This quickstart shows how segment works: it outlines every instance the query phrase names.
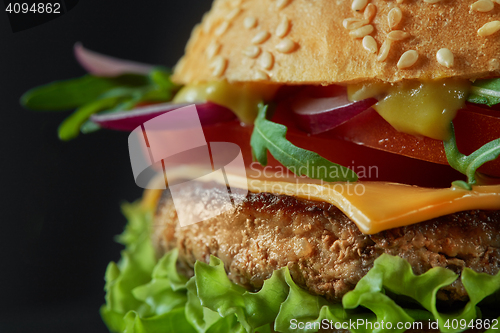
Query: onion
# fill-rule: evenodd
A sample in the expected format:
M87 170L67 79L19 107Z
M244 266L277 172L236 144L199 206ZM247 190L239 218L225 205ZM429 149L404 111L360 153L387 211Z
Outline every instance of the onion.
M81 43L76 43L74 47L74 55L81 66L91 74L107 77L116 76L127 73L138 74L148 74L155 66L116 58L104 55L85 49Z
M96 114L91 116L90 120L103 128L126 131L131 131L141 125L145 122L162 114L194 103L161 103L142 107L138 107L132 110L109 113ZM230 121L236 118L235 114L226 107L210 102L195 104L200 118L201 125L212 125Z
M341 90L339 96L315 98L303 95L292 101L292 108L300 128L311 134L318 134L332 129L342 124L369 108L378 101L374 98L370 98L356 102L352 102L348 100L345 90Z

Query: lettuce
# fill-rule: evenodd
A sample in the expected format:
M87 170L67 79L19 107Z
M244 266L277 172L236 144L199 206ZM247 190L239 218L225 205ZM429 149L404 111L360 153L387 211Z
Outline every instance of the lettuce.
M141 333L180 332L196 332L185 316L184 309L187 298L185 285L188 279L177 273L175 266L177 255L176 251L171 252L157 261L150 238L150 229L152 217L152 213L139 204L125 204L122 209L129 222L123 234L119 236L117 240L125 245L125 250L121 252L122 258L118 264L111 262L108 266L105 276L106 304L100 308L101 316L111 332Z
M462 332L477 321L473 321L494 308L488 315L490 319L498 316L500 300L500 273L494 276L465 269L460 277L471 299L463 308L452 313L441 313L436 306L436 296L438 289L453 282L459 277L451 271L443 268L434 268L421 275L414 275L408 262L401 258L384 254L376 260L373 268L359 281L354 290L345 295L341 304L334 304L319 296L312 295L295 284L286 267L274 272L258 292L250 292L228 280L222 261L212 256L209 264L196 261L193 278L188 279L176 270L177 250L173 250L158 260L149 237L152 218L152 213L138 203L123 205L123 211L129 222L124 232L117 240L126 246L118 263L110 262L105 275L106 304L101 307L101 316L111 332L138 333L196 332L203 333L232 332L236 333L257 332L263 333L278 332L317 332L319 328L343 328L355 333L388 332L403 332L417 320L423 329L436 324L442 332ZM486 332L494 332L500 328L499 323L495 329L491 328ZM398 328L396 323L401 323L403 327Z

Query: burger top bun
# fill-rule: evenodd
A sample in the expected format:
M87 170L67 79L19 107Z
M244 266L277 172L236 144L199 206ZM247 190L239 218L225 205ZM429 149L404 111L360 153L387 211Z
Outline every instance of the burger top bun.
M182 84L221 79L232 81L257 81L296 84L301 83L321 84L338 83L353 83L373 79L394 82L404 79L457 77L476 78L497 75L500 70L500 30L500 5L489 0L359 0L215 0L212 8L194 30L186 48L186 54L175 67L174 80Z

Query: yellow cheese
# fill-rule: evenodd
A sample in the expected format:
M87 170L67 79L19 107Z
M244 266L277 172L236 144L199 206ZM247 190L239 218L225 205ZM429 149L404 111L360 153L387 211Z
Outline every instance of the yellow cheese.
M358 227L360 231L366 234L372 234L389 229L413 224L441 216L465 210L478 209L496 210L500 209L500 185L493 185L473 186L471 191L456 187L438 189L413 186L394 183L376 182L334 183L313 184L300 182L305 180L298 178L279 181L243 177L226 172L228 184L232 187L241 188L247 187L250 192L265 192L293 196L310 200L327 202L337 207L347 215ZM168 177L189 179L190 168L183 166ZM204 180L218 181L218 179L209 177ZM154 196L149 195L149 201Z
M190 103L210 101L228 108L232 110L238 117L241 121L248 124L252 124L258 112L257 105L261 102L268 102L273 98L279 86L259 83L229 83L226 81L214 81L212 82L188 85L184 86L176 95L173 101L176 103Z

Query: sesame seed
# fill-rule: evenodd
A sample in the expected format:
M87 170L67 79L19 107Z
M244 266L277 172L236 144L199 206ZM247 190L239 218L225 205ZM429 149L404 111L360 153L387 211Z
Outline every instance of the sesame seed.
M370 3L370 4L367 5L364 12L364 18L369 22L375 17L377 10L376 6L375 5Z
M260 31L252 38L251 42L254 44L260 44L264 42L268 39L270 38L270 34L268 31L262 30L264 31Z
M490 0L478 0L471 5L471 9L475 11L482 12L486 12L491 11L494 7L494 3Z
M259 47L255 45L251 45L246 48L245 48L243 52L247 57L251 58L255 58L259 55L261 51L260 47Z
M454 64L454 56L452 52L449 49L445 48L441 48L441 49L437 51L436 56L438 63L448 68L452 67Z
M497 59L492 59L488 62L489 68L490 71L497 70L500 68L500 61Z
M241 12L241 8L234 8L227 14L226 19L227 21L231 21Z
M391 30L393 29L401 22L402 18L402 12L400 8L396 7L390 10L388 14L388 21L389 27Z
M369 23L366 19L352 18L348 18L343 20L343 27L349 30L353 30L361 27Z
M500 4L500 0L494 0L492 1L498 4Z
M424 2L432 4L437 3L443 0L424 0Z
M396 0L396 3L400 4L403 3L403 0Z
M259 59L259 63L262 68L269 70L273 67L274 63L274 59L273 55L269 52L268 51L264 51Z
M368 4L368 0L353 0L351 8L352 8L352 10L357 12L363 10L366 6Z
M390 39L394 41L398 41L403 40L409 37L411 35L407 32L405 32L401 30L396 30L392 31L386 36Z
M417 62L419 55L417 51L413 50L409 50L402 54L397 64L398 69L403 69L408 68L412 66Z
M500 21L492 21L483 25L478 31L478 35L484 37L489 36L499 31L500 29Z
M213 21L209 15L205 14L203 18L203 31L208 34L212 28L213 26Z
M289 53L293 51L296 47L296 43L290 39L288 38L286 38L284 39L276 45L276 50L282 53Z
M223 21L217 28L215 31L215 35L218 36L220 36L225 33L229 26L229 22L227 21Z
M282 9L286 7L291 1L292 0L279 0L276 2L276 6L278 9Z
M378 61L384 61L387 59L390 49L392 42L392 40L388 39L386 39L382 44L379 51L377 58Z
M366 51L367 50L368 52L376 54L378 50L377 42L375 40L372 36L366 35L368 36L363 37L362 44L362 45Z
M285 37L288 33L290 29L290 22L288 18L284 16L276 29L276 35L281 38Z
M247 29L251 29L255 27L257 24L257 19L255 17L251 16L245 18L243 23L245 28Z
M353 30L349 33L351 37L358 38L362 38L367 35L371 34L373 32L374 28L372 25L366 25L359 28Z
M206 50L206 54L208 59L210 60L216 55L217 55L220 50L221 46L221 45L214 41L210 43Z
M226 69L228 63L227 59L222 57L223 56L217 56L212 63L211 66L213 68L213 72L211 73L215 76L218 77L222 76Z
M268 80L269 78L268 74L261 70L258 70L256 71L254 76L256 80Z

